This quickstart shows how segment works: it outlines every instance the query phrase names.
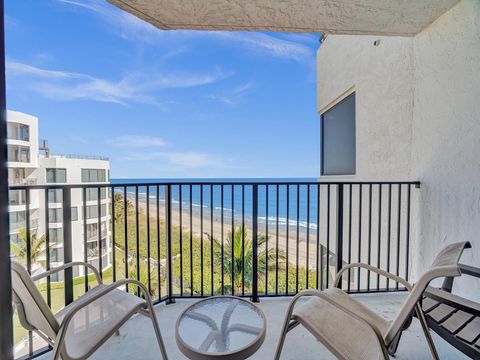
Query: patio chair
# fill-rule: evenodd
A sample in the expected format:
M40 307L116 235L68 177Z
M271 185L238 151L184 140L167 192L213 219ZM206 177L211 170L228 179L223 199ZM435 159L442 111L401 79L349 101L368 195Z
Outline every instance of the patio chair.
M378 268L362 263L357 263L346 265L338 273L334 282L334 288L330 288L323 291L313 290L306 290L296 295L290 303L274 359L279 359L286 336L289 331L301 324L310 332L332 353L339 359L387 359L396 352L402 331L410 325L415 311L420 322L433 358L439 359L435 346L429 332L428 326L420 304L421 299L430 282L436 278L461 276L461 272L458 263L464 249L471 247L469 242L459 242L447 246L438 254L429 270L421 276L417 283L413 286L402 278ZM382 317L337 287L343 273L352 268L363 268L397 282L409 290L409 294L396 317L392 322ZM307 295L311 298L295 307L298 300Z
M167 356L149 292L143 284L133 279L121 280L108 285L103 284L100 276L96 268L88 263L78 262L72 262L58 267L34 277L30 276L24 267L19 263L12 261L12 293L21 325L28 330L33 331L53 347L52 360L82 360L88 358L130 318L137 313L147 316L151 319L156 337L163 359L167 359ZM50 309L37 288L34 282L44 278L60 271L75 266L82 266L91 270L97 279L98 285L54 315ZM130 284L140 287L145 299L135 296L123 291L117 288Z

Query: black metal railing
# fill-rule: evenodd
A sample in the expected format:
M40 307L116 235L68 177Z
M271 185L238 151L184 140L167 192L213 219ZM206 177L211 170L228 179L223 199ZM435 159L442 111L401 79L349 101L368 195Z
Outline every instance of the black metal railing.
M11 241L16 242L16 248L24 246L24 251L12 256L24 262L29 272L51 269L57 251L63 251L63 261L89 261L99 268L105 283L127 278L135 278L146 285L156 302L173 302L178 298L196 298L220 294L228 294L249 297L255 302L261 297L293 295L307 288L323 289L331 286L336 273L347 263L363 262L383 268L405 278L409 279L411 213L414 189L421 185L416 182L172 182L13 186L9 189L24 192L26 228L22 235L12 233ZM52 310L71 302L90 288L95 280L87 273L74 273L71 268L56 278L49 278L39 286ZM399 284L383 280L369 271L351 270L343 276L340 287L349 292L374 292L403 290ZM56 240L54 249L48 208L57 208L61 202L63 243ZM29 346L18 353L28 358L41 351L30 333L25 337ZM87 214L87 189L97 189L95 218ZM31 225L40 213L39 227L34 229ZM126 286L125 291L137 294L137 288ZM39 210L31 212L32 203L38 204ZM50 192L56 192L57 196L53 204ZM44 246L37 245L44 235ZM107 196L101 196L103 189L107 189ZM78 208L73 218L71 208ZM96 234L95 242L88 234Z

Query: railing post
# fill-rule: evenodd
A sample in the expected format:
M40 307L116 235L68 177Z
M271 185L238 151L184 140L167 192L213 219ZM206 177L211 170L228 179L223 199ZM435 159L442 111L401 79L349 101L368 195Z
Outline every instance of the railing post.
M0 239L0 282L2 289L0 293L0 324L2 329L2 333L0 337L0 359L8 360L13 359L13 332L12 309L11 286L10 250L9 231L9 222L8 207L9 203L8 190L7 146L6 98L5 91L5 64L4 41L4 1L0 0L0 58L1 56L0 65Z
M171 230L172 222L171 224L172 214L171 187L171 185L167 184L165 187L165 204L166 210L165 214L166 220L166 232L167 268L167 275L168 297L166 304L176 303L172 295L173 291L172 261L171 244Z
M337 228L336 251L336 274L342 269L343 263L343 228L344 196L344 184L338 184L337 193ZM342 288L342 278L339 282L339 287Z
M64 187L62 197L63 221L63 236L64 258L64 264L72 262L72 239L71 216L71 189L68 187ZM64 270L65 298L65 306L73 302L73 268L68 268ZM46 211L48 211L48 203L46 207ZM46 231L49 231L48 224Z
M252 195L253 199L252 200L253 211L252 218L252 247L253 245L252 254L252 302L259 302L258 293L258 185L253 183Z

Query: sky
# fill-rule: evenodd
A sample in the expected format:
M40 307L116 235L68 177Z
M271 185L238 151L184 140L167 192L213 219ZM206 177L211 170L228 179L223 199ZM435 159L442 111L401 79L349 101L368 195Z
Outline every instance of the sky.
M319 117L316 111L316 52L319 46L319 34L301 34L249 32L162 31L102 0L8 0L5 6L7 89L7 108L39 117L40 138L48 140L53 153L68 154L102 155L111 158L111 178L290 178L319 176Z

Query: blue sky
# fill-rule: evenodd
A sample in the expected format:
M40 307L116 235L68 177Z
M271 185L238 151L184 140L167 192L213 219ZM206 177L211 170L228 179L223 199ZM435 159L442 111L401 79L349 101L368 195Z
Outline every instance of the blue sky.
M140 178L227 177L319 177L319 118L316 112L316 51L319 45L319 34L303 34L227 32L161 31L101 0L11 0L6 2L7 105L9 109L25 112L39 117L40 137L48 139L54 153L98 154L110 157L112 177Z

